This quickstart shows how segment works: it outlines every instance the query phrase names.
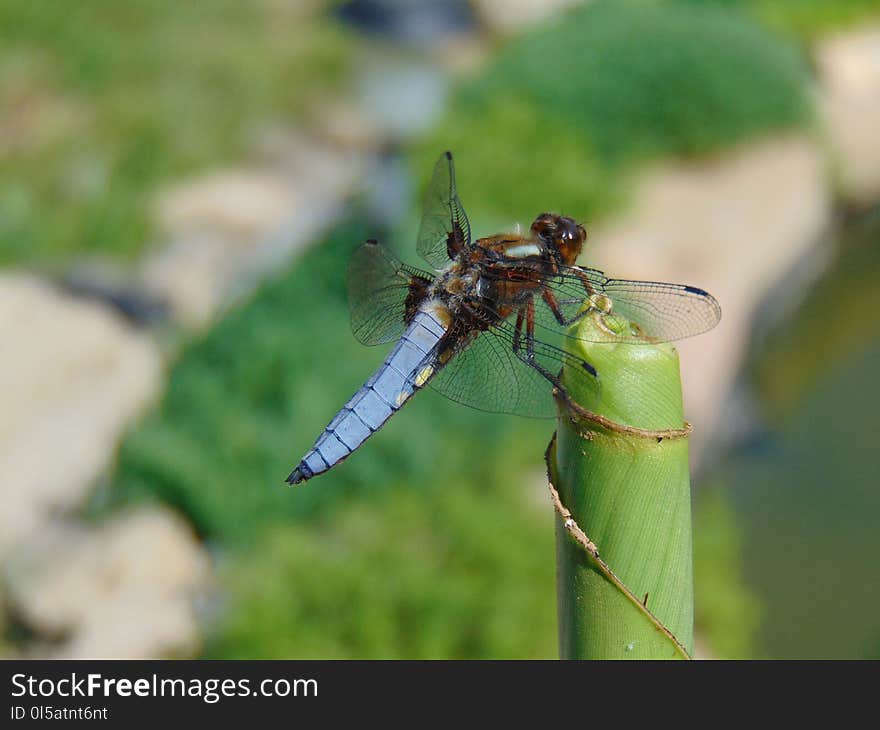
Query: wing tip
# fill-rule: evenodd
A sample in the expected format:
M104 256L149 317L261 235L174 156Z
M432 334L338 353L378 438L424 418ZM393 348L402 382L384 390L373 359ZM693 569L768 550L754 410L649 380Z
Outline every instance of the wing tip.
M684 289L689 292L702 296L708 296L709 294L707 291L701 288L690 285L684 285Z
M689 285L685 285L685 290L701 298L708 303L714 316L711 321L703 332L713 329L722 319L722 310L719 300L709 292L701 288Z

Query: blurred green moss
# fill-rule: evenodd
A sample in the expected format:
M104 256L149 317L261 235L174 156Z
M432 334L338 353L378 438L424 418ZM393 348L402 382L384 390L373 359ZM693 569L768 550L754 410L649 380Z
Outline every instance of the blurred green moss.
M713 657L728 659L754 658L755 640L761 617L761 609L758 600L747 585L743 552L744 537L735 511L723 490L716 486L707 486L697 491L694 502L694 543L695 627L698 637L707 643Z
M880 2L876 0L752 0L754 10L760 18L772 26L807 40L811 40L823 34L846 29L864 22L880 23Z
M428 494L401 488L365 503L340 504L337 511L311 523L270 530L250 549L233 556L219 572L229 596L206 654L212 658L474 658L553 658L556 653L556 607L554 594L552 513L549 502L534 500L518 484L494 485L478 492L471 484L454 483Z
M812 121L807 89L809 76L805 61L792 44L766 31L742 15L712 5L696 6L599 0L509 43L483 73L462 86L445 121L416 151L413 167L423 174L441 149L453 149L459 160L460 187L466 192L465 202L476 221L510 220L511 215L532 216L547 208L585 219L596 216L621 199L627 172L646 161L662 157L701 155L771 130L804 126Z
M684 4L703 5L717 5L740 9L750 14L762 23L803 41L811 41L824 34L846 29L859 24L880 22L880 0L673 0Z
M61 265L75 254L96 253L125 257L134 254L151 238L150 206L153 193L161 183L225 161L240 159L251 125L268 119L301 115L311 95L339 82L345 73L349 42L340 29L321 17L321 1L299 10L279 3L220 0L209 3L170 3L159 0L80 0L70 3L5 0L0 5L0 104L4 117L0 155L0 264L23 261L51 267Z

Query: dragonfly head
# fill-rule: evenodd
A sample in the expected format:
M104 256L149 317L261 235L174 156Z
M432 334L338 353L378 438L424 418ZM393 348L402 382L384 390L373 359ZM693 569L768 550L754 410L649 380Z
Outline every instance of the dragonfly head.
M532 233L552 252L558 257L560 263L570 266L574 265L586 238L586 232L584 228L570 217L549 213L543 213L536 218L531 227Z

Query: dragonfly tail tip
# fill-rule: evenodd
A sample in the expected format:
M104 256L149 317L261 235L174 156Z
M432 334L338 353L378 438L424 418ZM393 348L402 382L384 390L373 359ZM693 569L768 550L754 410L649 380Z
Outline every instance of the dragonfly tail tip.
M292 486L305 482L312 474L309 474L299 466L292 471L286 479L286 483Z

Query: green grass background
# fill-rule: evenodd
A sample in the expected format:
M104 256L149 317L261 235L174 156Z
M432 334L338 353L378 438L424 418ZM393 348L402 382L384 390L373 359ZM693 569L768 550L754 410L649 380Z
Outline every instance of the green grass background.
M218 164L241 160L255 124L276 119L289 123L303 115L316 94L331 91L344 75L349 49L346 33L315 11L266 1L213 0L209 3L156 0L75 0L4 0L0 5L0 106L3 121L0 142L0 264L24 263L54 270L85 254L110 256L123 261L140 252L153 236L151 209L154 194L161 185ZM304 4L320 9L324 2Z
M207 616L209 657L550 657L556 654L552 512L543 487L541 456L553 424L472 412L425 391L348 463L301 489L286 489L282 479L336 410L381 360L383 352L361 348L349 332L343 285L344 264L355 244L374 232L347 221L204 335L186 344L171 369L167 392L158 408L133 429L122 447L110 490L93 506L97 514L123 502L161 500L186 514L219 561L220 599ZM265 120L299 121L314 94L345 84L354 50L347 33L320 11L297 24L280 14L283 3L222 0L206 5L139 0L62 3L5 0L0 6L0 103L14 114L0 154L0 263L61 270L82 255L100 254L131 261L152 240L151 201L163 184L246 156L250 131ZM768 132L812 125L808 48L814 36L877 14L880 2L742 1L600 2L503 44L485 69L459 84L444 121L412 150L411 169L425 180L440 149L456 152L464 201L478 234L551 208L590 221L625 203L631 172L654 158L701 156ZM760 612L744 585L739 525L723 491L698 493L695 517L698 630L724 656L749 656Z

